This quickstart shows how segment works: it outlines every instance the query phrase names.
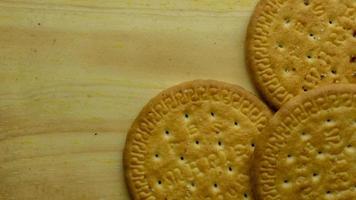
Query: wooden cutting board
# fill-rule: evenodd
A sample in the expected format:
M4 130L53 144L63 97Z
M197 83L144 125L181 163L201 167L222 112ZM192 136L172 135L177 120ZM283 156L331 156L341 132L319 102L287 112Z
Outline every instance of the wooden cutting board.
M253 92L254 90L245 67L244 58L244 41L247 24L256 0L100 0L93 1L74 0L56 0L50 1L36 0L6 1L0 1L0 159L0 200L10 200L15 199L58 200L104 200L129 199L123 176L122 155L126 134L133 120L147 101L163 89L183 81L197 79L216 79L238 84Z

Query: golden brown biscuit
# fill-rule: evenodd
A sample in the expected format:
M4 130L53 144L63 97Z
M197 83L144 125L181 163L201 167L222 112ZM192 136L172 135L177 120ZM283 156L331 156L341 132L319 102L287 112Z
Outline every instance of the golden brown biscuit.
M237 86L221 82L209 80L197 80L177 85L162 92L151 100L143 109L133 124L128 134L124 154L124 165L126 181L132 198L137 200L146 199L178 200L187 199L252 199L249 174L251 158L254 148L254 139L267 124L271 116L271 112L258 98Z
M321 85L333 83L356 83L356 0L261 0L256 7L248 28L246 43L246 60L257 87L261 93L265 98L273 107L278 108L292 97Z
M254 161L254 170L255 193L260 200L274 199L285 200L304 199L347 200L356 199L356 84L334 84L316 89L300 95L292 99L276 113L263 133L258 137Z

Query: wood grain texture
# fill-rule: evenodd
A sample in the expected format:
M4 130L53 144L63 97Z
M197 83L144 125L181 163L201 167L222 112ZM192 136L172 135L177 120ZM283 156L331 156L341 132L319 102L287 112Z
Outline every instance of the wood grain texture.
M246 27L256 0L199 0L165 1L161 0L129 1L80 1L56 0L49 2L38 0L0 1L0 185L0 199L13 200L22 199L65 199L69 200L94 199L129 199L122 172L122 152L127 131L137 114L149 99L165 88L183 81L200 78L221 80L241 85L250 91L254 91L245 68L243 50Z

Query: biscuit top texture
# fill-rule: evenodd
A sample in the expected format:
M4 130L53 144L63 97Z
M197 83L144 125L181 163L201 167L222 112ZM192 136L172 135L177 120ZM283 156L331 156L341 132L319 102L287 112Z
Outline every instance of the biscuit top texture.
M260 91L273 107L278 108L292 97L322 85L333 83L356 83L356 0L261 0L257 5L254 13L251 19L247 34L246 47L246 59L254 80L257 86Z
M356 85L346 84L336 84L318 88L292 99L276 113L263 133L257 140L257 146L255 151L254 178L256 193L261 200L292 200L314 199L337 200L347 200L356 199Z
M272 115L269 109L253 95L236 86L221 82L208 80L198 80L181 84L164 91L150 101L141 112L133 124L128 134L124 154L124 164L126 180L131 196L135 199L223 199L253 199L251 191L249 174L251 157L255 147L254 139L267 124Z

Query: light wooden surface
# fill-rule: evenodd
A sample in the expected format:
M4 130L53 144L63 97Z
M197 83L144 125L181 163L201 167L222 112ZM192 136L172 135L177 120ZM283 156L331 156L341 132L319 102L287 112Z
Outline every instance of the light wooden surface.
M0 1L0 196L0 200L55 199L76 200L93 199L104 200L129 199L122 172L122 152L127 131L135 117L146 102L161 90L179 82L200 78L210 78L235 83L253 92L253 88L246 71L243 52L246 27L256 0L127 0L99 0L93 1L75 0L32 0L10 1Z

